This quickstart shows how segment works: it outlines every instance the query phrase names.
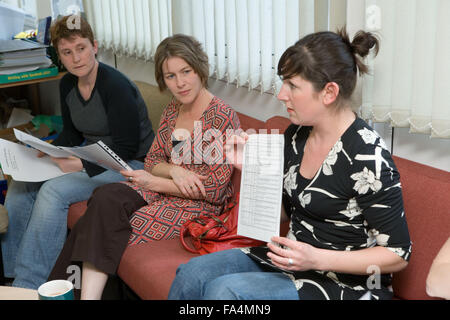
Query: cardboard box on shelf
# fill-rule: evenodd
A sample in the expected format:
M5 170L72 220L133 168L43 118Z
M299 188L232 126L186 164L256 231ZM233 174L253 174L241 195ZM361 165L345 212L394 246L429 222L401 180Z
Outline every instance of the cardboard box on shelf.
M4 129L0 130L0 138L6 140L14 142L17 142L17 139L15 137L14 132L14 128L25 132L28 130L32 130L34 129L34 125L30 122L29 123L22 125L17 126L13 128Z

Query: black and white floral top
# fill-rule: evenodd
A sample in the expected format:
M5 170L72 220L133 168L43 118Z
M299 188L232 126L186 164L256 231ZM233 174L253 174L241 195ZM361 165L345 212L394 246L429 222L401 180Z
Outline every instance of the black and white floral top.
M383 246L408 261L411 253L411 244L407 224L405 218L399 174L384 141L376 132L361 119L357 118L336 143L312 180L304 179L299 172L304 147L311 128L292 125L285 132L285 168L283 202L286 212L292 217L288 237L311 245L318 248L333 250L358 250L376 246ZM358 299L370 290L373 299L389 299L392 295L389 289L392 275L368 276L380 269L373 265L366 276L314 271L287 273L298 289L300 299ZM249 248L250 252L257 249Z

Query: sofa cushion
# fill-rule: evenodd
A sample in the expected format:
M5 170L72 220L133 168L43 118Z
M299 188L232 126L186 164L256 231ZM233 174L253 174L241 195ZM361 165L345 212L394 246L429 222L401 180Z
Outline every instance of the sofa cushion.
M260 129L264 129L265 127L265 122L246 115L241 113L237 112L237 114L239 118L242 129L245 131L252 129L256 131L253 133L258 133ZM251 131L247 133L251 134Z
M79 218L83 215L84 215L85 211L87 208L87 201L82 201L73 204L69 206L67 221L67 225L70 230L74 227Z
M138 81L134 81L140 92L146 104L149 118L152 124L153 129L155 132L158 130L161 116L164 109L170 102L173 96L167 91L160 93L158 86L151 85L145 82Z
M273 130L279 130L279 134L284 134L285 130L289 127L290 124L292 124L290 120L288 118L279 116L274 116L266 121L265 127L268 131L268 133L277 133Z
M179 238L168 240L163 240L134 245L127 248L122 258L118 271L118 276L141 298L145 300L162 300L167 299L170 287L175 277L177 268L180 264L188 262L192 258L198 256L185 250L181 243Z
M412 243L412 254L408 266L400 272L393 275L393 287L395 296L402 299L431 299L426 293L426 279L433 260L450 234L450 203L449 199L450 189L450 173L401 158L394 157L394 161L400 173L403 193L405 213Z

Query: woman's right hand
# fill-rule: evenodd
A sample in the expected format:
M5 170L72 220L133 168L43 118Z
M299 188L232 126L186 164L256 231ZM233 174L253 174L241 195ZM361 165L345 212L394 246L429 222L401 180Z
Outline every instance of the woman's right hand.
M241 131L240 135L234 135L227 139L224 149L225 149L226 155L227 163L233 164L236 169L242 170L243 157L243 153L244 147L249 137L247 133Z
M156 177L150 173L144 170L132 170L134 171L132 171L124 170L119 172L127 179L127 181L137 186L146 190L153 191L157 191L158 181L159 177Z
M187 198L192 199L197 199L206 198L206 191L204 187L203 182L209 177L200 175L183 168L179 166L174 165L170 170L170 175L173 181L182 194Z

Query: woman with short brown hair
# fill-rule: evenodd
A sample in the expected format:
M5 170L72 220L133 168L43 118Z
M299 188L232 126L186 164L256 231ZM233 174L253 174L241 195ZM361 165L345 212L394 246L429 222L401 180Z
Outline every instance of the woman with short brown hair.
M143 160L153 141L155 135L148 117L145 103L134 83L116 69L97 61L98 46L89 23L79 16L66 16L55 22L51 29L52 41L60 59L68 72L60 81L60 98L63 130L52 143L58 146L74 147L84 144L89 145L101 140L134 169L144 168ZM106 184L125 180L122 175L112 170L107 170L93 163L73 157L68 158L52 158L53 162L66 174L43 182L28 182L12 181L7 193L5 206L9 214L9 230L1 239L5 277L14 279L13 286L35 289L45 282L64 244L67 234L67 214L70 205L88 199L96 187Z

